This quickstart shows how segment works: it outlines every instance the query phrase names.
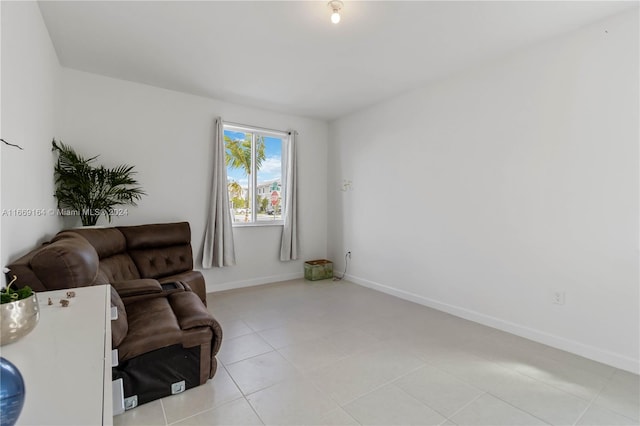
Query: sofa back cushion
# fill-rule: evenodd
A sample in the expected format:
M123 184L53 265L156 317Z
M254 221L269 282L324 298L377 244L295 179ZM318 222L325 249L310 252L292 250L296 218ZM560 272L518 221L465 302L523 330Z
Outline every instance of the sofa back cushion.
M100 259L106 258L118 254L126 253L127 249L127 243L123 234L116 228L77 228L77 229L62 231L54 238L54 240L66 234L74 234L82 236L85 239L93 246Z
M127 249L140 274L140 278L158 278L176 274L193 269L193 262L190 229L188 222L156 224L149 225L122 227L118 228L125 237L127 244Z
M139 250L132 250L130 253L140 273L142 278L152 278L156 279L180 273L192 269L191 245L185 245L183 246L177 246Z
M122 281L137 279L141 278L139 273L130 255L126 253L122 253L101 259L99 266L101 279L106 279L107 283Z
M58 234L55 239L62 235L69 234L79 235L90 243L94 248L100 259L99 266L99 274L97 279L97 283L104 284L117 281L121 281L140 278L140 275L132 259L127 252L127 244L124 235L116 228L80 228L72 230L64 231Z

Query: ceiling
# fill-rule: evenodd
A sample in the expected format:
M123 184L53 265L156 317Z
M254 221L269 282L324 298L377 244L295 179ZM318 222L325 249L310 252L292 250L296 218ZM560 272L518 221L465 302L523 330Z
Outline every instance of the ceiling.
M630 8L639 6L637 2L547 1L345 1L341 24L331 24L327 1L40 1L40 7L61 64L66 67L250 106L326 120L331 120L480 62L489 60Z

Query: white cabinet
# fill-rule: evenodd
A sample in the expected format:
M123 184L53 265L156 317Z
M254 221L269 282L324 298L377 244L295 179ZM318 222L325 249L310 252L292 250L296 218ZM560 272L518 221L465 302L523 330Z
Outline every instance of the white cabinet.
M62 307L58 300L66 297L67 290L37 293L40 309L40 320L35 329L28 335L15 343L0 347L0 354L18 367L25 381L26 396L24 407L16 425L109 425L113 423L112 410L110 285L70 289L76 293L68 307ZM50 297L54 305L46 304Z

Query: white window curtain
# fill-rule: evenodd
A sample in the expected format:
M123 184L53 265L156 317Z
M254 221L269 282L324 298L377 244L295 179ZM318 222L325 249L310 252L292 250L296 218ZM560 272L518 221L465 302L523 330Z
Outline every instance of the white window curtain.
M297 201L297 176L296 153L296 140L297 132L291 131L288 138L285 142L285 146L283 150L283 196L285 201L284 224L282 234L280 257L280 261L288 261L298 259L299 244L298 240Z
M223 120L218 116L214 122L213 155L212 167L213 166L211 186L204 240L202 264L204 269L236 265L233 232L227 186L227 179L225 159L225 148L223 130Z

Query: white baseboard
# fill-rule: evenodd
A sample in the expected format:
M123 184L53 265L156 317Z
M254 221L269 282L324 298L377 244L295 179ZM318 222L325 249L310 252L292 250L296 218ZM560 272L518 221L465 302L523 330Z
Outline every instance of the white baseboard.
M534 329L515 323L457 306L445 303L409 292L384 285L348 274L344 278L354 283L441 311L472 321L507 332L590 359L624 370L640 375L640 362L635 359L592 346Z
M248 280L236 281L207 286L207 293L212 292L217 292L242 288L255 286L303 278L304 276L303 272L298 273L293 273L257 278Z

